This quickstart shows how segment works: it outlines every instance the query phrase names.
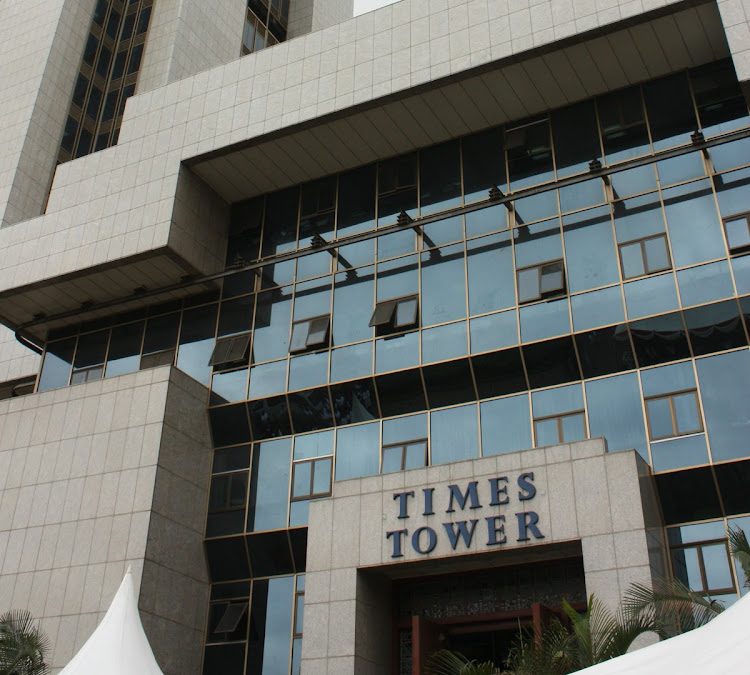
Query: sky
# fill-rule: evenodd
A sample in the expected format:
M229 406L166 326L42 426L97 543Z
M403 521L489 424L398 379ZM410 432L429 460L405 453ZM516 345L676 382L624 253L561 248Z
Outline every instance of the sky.
M354 0L354 16L357 16L393 3L399 0Z

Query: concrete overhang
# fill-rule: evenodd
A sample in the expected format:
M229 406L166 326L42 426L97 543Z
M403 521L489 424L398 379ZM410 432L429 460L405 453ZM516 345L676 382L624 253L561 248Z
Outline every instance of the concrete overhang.
M228 202L234 202L410 151L511 121L531 116L611 91L730 56L717 4L710 2L673 5L589 32L581 33L544 46L432 81L264 136L187 160L186 164Z
M682 2L624 20L472 67L468 66L449 75L428 80L395 93L347 106L330 113L193 156L183 156L172 199L175 213L182 202L191 202L188 224L204 222L198 213L203 203L209 213L223 213L219 220L226 219L226 204L303 182L542 112L627 86L729 56L729 52L721 19L715 2ZM172 214L169 234L162 244L142 247L133 253L98 265L84 265L66 274L44 275L27 283L6 284L0 292L0 321L13 328L22 325L29 336L42 342L50 329L112 315L135 307L216 288L218 283L203 278L220 270L215 254L210 264L197 264L181 251L191 249L176 240L176 217ZM210 234L219 238L211 245L218 250L223 235ZM146 295L133 292L142 285L148 289Z

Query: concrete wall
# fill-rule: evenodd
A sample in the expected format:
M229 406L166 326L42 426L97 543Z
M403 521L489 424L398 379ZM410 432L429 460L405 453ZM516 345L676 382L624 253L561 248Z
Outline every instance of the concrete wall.
M149 29L147 46L139 75L137 91L142 93L239 58L246 7L246 0L224 0L210 4L200 0L160 0L155 3Z
M132 567L145 629L165 675L199 673L208 589L202 542L210 469L211 445L205 408L206 389L179 371L166 367L0 402L0 612L13 608L26 608L41 621L41 627L53 644L50 661L54 673L65 665L91 634L106 611L128 566Z
M15 223L40 215L44 210L66 119L94 6L96 0L4 0L0 5L0 227Z
M602 438L582 442L336 483L331 498L310 503L307 564L303 674L324 673L390 673L390 610L383 598L388 598L387 579L396 573L401 577L425 575L425 566L447 562L452 570L464 563L476 568L513 564L556 546L580 541L587 593L596 595L608 608L616 609L626 588L633 582L651 583L653 577L664 573L663 534L648 467L635 451L607 454ZM450 504L448 485L457 484L463 493L470 481L476 481L482 509L461 509L454 503L454 513L446 513ZM468 549L460 539L454 551L442 524L478 518L475 534ZM543 540L528 532L530 541L519 541L516 513L534 511ZM437 545L431 553L421 554L411 546L414 533L424 525L437 532ZM489 478L507 476L508 506L489 507ZM505 515L505 544L488 546L487 516ZM533 472L536 496L521 501L517 477ZM399 503L394 494L413 490L407 518L399 518ZM422 489L434 486L433 515L423 516ZM409 529L402 539L402 557L394 557L393 531ZM421 546L427 547L427 537L422 535Z

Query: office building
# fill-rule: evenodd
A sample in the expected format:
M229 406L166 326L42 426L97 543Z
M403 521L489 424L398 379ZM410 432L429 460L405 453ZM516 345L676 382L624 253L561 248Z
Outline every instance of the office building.
M407 0L352 18L352 5L334 0L202 3L195 0L4 0L0 5L0 317L5 327L0 358L0 609L28 607L53 641L52 666L59 671L95 629L128 566L134 571L144 626L165 674L411 673L440 645L500 661L516 631L555 612L562 596L583 608L591 592L614 608L630 583L673 574L699 592L731 603L743 591L726 545L726 526L750 527L750 340L750 23L750 7L741 0L662 2L595 0Z

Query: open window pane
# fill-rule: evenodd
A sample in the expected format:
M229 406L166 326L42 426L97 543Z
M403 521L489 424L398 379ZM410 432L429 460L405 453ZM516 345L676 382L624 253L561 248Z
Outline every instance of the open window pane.
M369 325L370 327L384 325L390 322L392 316L396 305L396 300L389 300L377 304L370 320Z
M294 468L292 494L292 498L304 497L310 494L312 462L306 462L294 463Z
M410 298L399 301L396 308L396 313L394 325L397 328L405 327L415 324L417 320L417 298L415 297Z
M586 439L584 420L584 417L582 413L566 416L561 419L563 441L568 442Z
M643 275L645 272L645 265L640 242L634 242L632 243L624 244L620 246L620 250L623 270L623 277L627 279Z
M401 470L402 454L403 446L383 447L382 469L382 473L387 473L396 472Z
M328 335L329 323L329 316L312 319L309 323L309 327L307 336L306 345L308 347L316 346L325 343Z
M408 444L405 448L405 452L404 469L420 468L426 465L426 446L425 442Z
M247 602L235 603L227 605L224 613L213 631L214 634L221 633L233 633L237 628L244 615L247 610Z
M289 350L291 352L303 351L306 348L309 330L309 322L305 321L304 322L294 323L292 330L292 335Z
M517 271L519 302L523 302L536 299L540 297L539 284L539 274L536 267Z

